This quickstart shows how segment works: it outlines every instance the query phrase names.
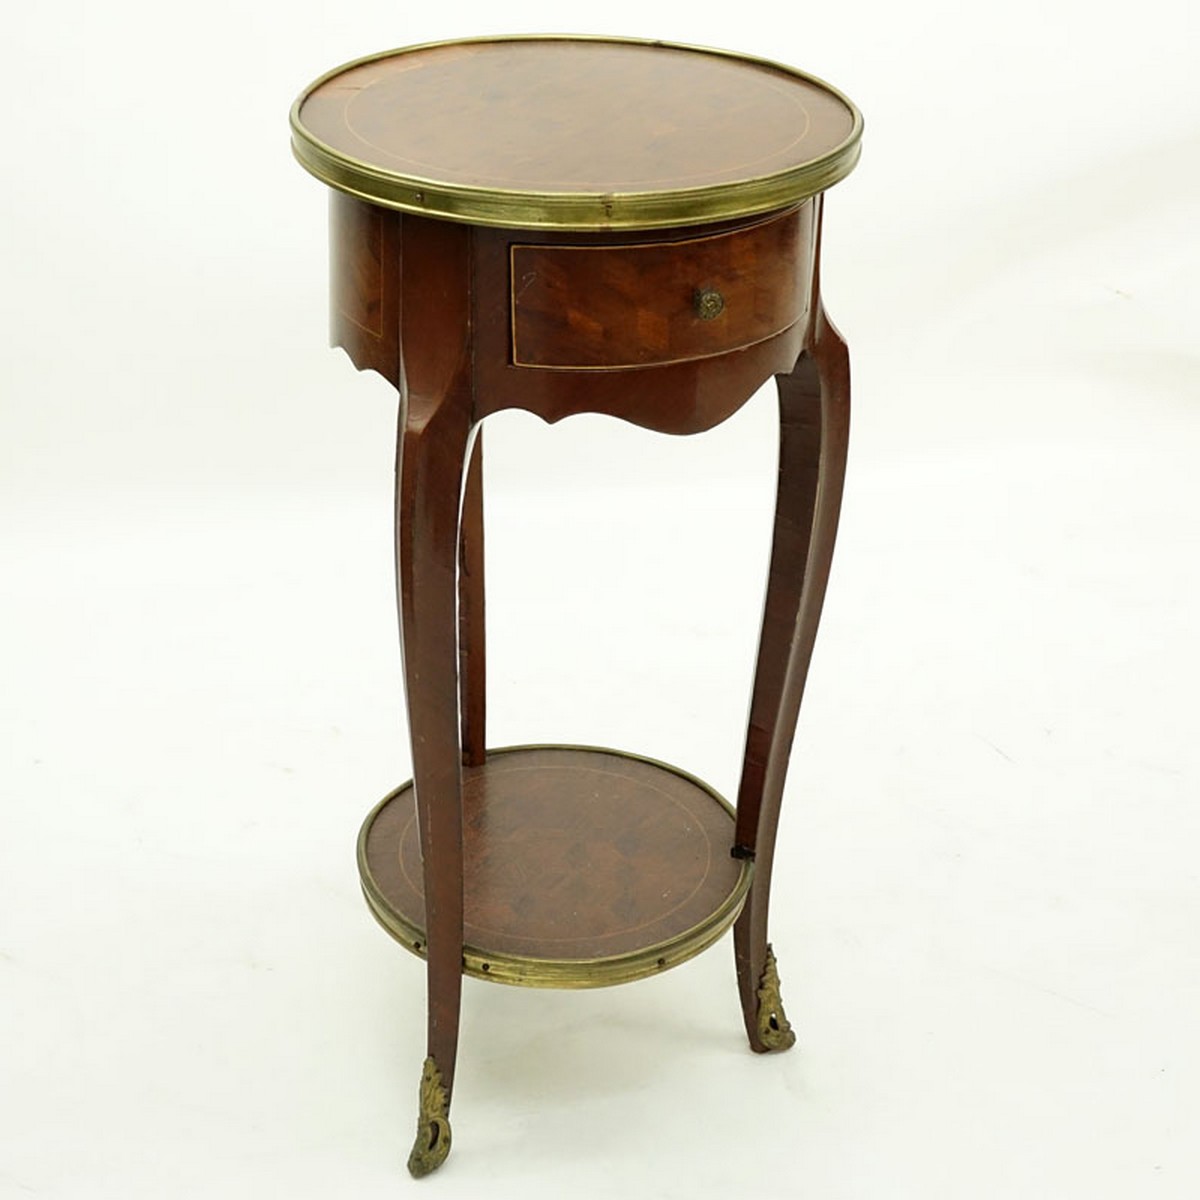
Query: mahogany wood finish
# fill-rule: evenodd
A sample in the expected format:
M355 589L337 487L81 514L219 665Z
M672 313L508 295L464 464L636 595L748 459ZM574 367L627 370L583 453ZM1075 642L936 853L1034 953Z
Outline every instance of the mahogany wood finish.
M517 365L511 360L511 234L382 210L345 196L334 195L334 336L360 368L376 370L401 388L396 511L399 599L415 787L376 830L371 868L393 889L392 901L425 932L429 993L428 1049L452 1095L458 1032L464 938L464 886L473 896L469 942L506 951L517 945L511 933L490 941L478 929L493 926L497 908L538 923L538 903L554 908L556 890L496 898L494 885L506 852L490 844L479 818L479 770L486 759L482 452L477 425L490 412L519 406L552 421L581 412L606 412L655 430L691 434L729 417L772 373L778 377L781 421L779 492L770 575L735 829L727 828L728 871L737 872L732 850L755 859L755 878L734 932L740 994L750 1046L761 1053L757 992L766 961L768 902L774 843L786 769L832 552L845 460L849 393L846 349L820 306L817 269L819 198L766 223L792 240L779 254L791 266L759 275L777 289L765 307L798 314L792 325L745 348L658 366L619 370L561 370ZM647 836L630 872L595 876L610 905L622 894L637 912L639 888L677 869L665 841ZM626 253L628 235L522 232L521 247L591 248L597 257ZM695 245L692 230L660 231L649 244L662 251ZM546 824L536 805L510 808L531 830ZM723 225L720 238L745 236L763 221ZM528 861L546 870L547 855L531 832ZM393 828L416 793L412 819L402 837ZM390 346L382 313L395 312L398 337ZM702 896L697 911L709 907L727 880ZM464 848L464 808L475 835ZM380 837L393 837L394 857L380 847ZM424 862L419 889L413 881L418 862Z
M400 322L399 295L399 213L357 200L340 192L330 191L330 344L343 347L358 370L373 370L398 386Z
M790 271L776 277L800 315L787 329L743 349L643 370L571 371L520 367L511 360L511 309L508 302L511 235L500 229L465 227L378 209L386 231L388 221L408 229L437 228L444 241L461 243L459 252L470 259L471 332L474 344L472 422L508 408L524 408L551 423L584 412L608 414L655 431L682 434L702 432L730 417L771 375L789 372L801 352L811 306L811 279L814 260L815 201L808 201L796 212L796 247L788 253L801 264L799 287L794 291ZM373 244L359 235L368 222L346 217L344 209L374 207L334 191L334 233L348 227L344 245L330 257L337 272L332 293L353 312L387 305L388 287L398 288L400 269L399 253L392 263L393 279L372 283ZM334 344L343 347L359 369L372 369L399 387L400 364L380 339L366 339L359 325L334 311ZM522 244L624 246L630 235L522 232ZM695 230L662 230L655 244L686 243ZM436 284L421 301L426 307L442 301ZM724 223L722 229L737 229L740 223ZM373 285L380 293L363 293Z
M512 362L511 317L508 303L496 303L495 296L508 293L511 235L500 229L474 229L475 277L474 334L476 348L477 414L481 417L509 408L523 408L552 423L583 411L610 415L659 432L687 434L705 431L729 417L774 373L789 371L800 353L809 305L814 204L810 201L801 206L796 215L797 247L791 252L802 265L800 295L793 301L802 316L785 330L748 347L700 359L635 370L598 370L574 371L521 367ZM628 244L629 234L521 233L521 244L618 247ZM686 229L656 232L655 244L688 243L700 230ZM759 223L754 219L721 225L727 232ZM786 274L776 278L790 297L791 281Z
M470 272L469 243L459 227L419 220L405 220L401 228L401 409L396 468L396 547L400 621L417 810L425 859L425 899L427 912L428 1054L438 1065L448 1101L452 1094L458 1040L463 932L463 866L457 622L460 497L473 428L469 292Z
M822 86L806 86L777 67L654 44L554 38L527 42L504 40L429 46L408 62L382 55L340 72L308 95L302 113L304 124L331 147L377 167L466 186L613 193L645 188L695 187L725 184L815 157L845 138L853 127L849 108ZM482 96L488 104L488 120L463 120L464 109L474 108Z
M850 375L847 348L819 302L803 354L790 374L777 376L780 417L780 456L773 544L743 769L737 800L737 845L754 854L755 876L748 901L735 928L735 957L746 1029L753 1050L768 1051L757 1026L757 990L766 963L769 892L780 806L791 748L830 570L843 488L849 432ZM814 270L814 292L819 295L819 281Z
M701 924L725 903L738 886L742 868L728 852L733 839L733 816L705 789L684 776L641 759L586 748L532 747L493 753L485 766L466 769L463 775L465 939L477 957L526 957L552 965L630 956L673 939ZM369 877L389 907L419 931L426 928L422 855L411 785L379 808L365 835L364 851Z
M475 44L372 59L315 84L292 115L308 125L301 162L331 184L379 186L378 203L334 190L331 203L331 337L360 369L376 371L399 389L395 519L398 604L414 779L371 814L360 841L360 868L376 916L392 912L427 960L428 1050L415 1174L434 1169L447 1154L464 970L487 954L580 968L638 954L682 936L693 954L737 916L734 943L740 997L752 1050L786 1049L791 1032L763 1027L768 1002L783 1016L768 935L769 893L783 785L830 568L844 478L850 409L847 348L824 312L819 286L820 188L794 190L771 209L753 208L766 194L748 168L804 171L806 155L838 153L841 174L852 168L860 120L850 104L820 85L769 67L670 46L547 41ZM487 751L483 453L479 426L490 413L519 407L552 422L577 413L604 413L663 433L696 434L728 418L773 374L779 387L780 455L773 547L736 814L683 773L608 752L563 748ZM439 220L422 212L423 193L401 194L405 173L441 181L441 201L509 204L485 189L505 187L567 199L596 190L597 216L577 228L547 220L515 228L506 207L492 220L446 209ZM622 187L653 207L657 188L677 189L676 199L725 185L748 188L745 208L704 219L614 229ZM716 291L724 307L699 309L696 294ZM538 70L514 82L512 63L529 60ZM483 96L502 119L473 119ZM611 91L615 70L629 88Z
M477 428L463 498L460 539L459 616L459 659L463 766L481 766L486 759L486 662L484 578L483 443L482 430Z
M509 359L510 288L505 265L510 244L505 234L388 212L343 196L334 196L335 336L356 362L400 383L402 399L398 460L397 543L401 620L415 778L415 821L394 868L403 863L410 882L417 858L411 830L420 827L424 878L397 901L427 933L430 1008L429 1045L449 1093L453 1086L463 946L463 887L475 888L480 863L492 861L477 841L464 856L462 792L462 764L477 769L485 760L485 691L482 456L476 425L487 413L518 405L553 421L580 412L607 412L655 429L685 434L707 428L734 412L771 373L778 374L781 422L779 493L770 576L733 845L755 859L755 881L734 933L738 978L748 1037L754 1050L765 1050L757 1031L757 989L765 964L769 891L775 837L787 763L828 574L843 479L848 423L849 374L845 347L819 305L814 228L819 200L768 224L792 232L787 261L803 263L803 272L767 272L784 303L806 318L744 350L644 370L567 372L518 366ZM393 361L377 314L400 304L400 358ZM559 235L540 244L596 247L597 256L612 252L612 236ZM637 874L600 881L620 888L658 877L641 862ZM663 236L654 246L692 245L685 231ZM398 250L389 264L381 256L385 244Z
M861 120L851 103L826 84L778 64L696 47L624 39L546 37L410 47L349 64L317 82L302 95L293 112L294 147L303 165L328 183L404 211L513 228L653 228L716 220L723 216L782 209L845 176L857 159ZM810 179L798 190L786 181Z
M514 365L569 368L614 368L683 362L749 346L791 327L803 312L806 284L798 212L792 211L748 227L683 241L640 243L616 247L513 244L511 251L513 357ZM719 310L707 317L698 311L698 293L719 296Z

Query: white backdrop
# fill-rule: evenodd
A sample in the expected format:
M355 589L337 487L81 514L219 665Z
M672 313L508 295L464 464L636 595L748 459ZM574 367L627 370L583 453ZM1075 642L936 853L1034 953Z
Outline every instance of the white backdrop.
M0 504L0 1197L392 1197L404 1191L423 1041L423 971L375 928L358 897L352 845L361 816L408 772L390 577L390 471L396 403L385 385L325 349L325 194L288 153L287 106L305 83L333 64L393 45L493 31L616 32L722 46L791 61L843 87L867 115L863 161L828 201L825 295L854 355L855 425L842 533L785 805L772 924L797 1050L761 1059L744 1048L728 945L638 986L585 994L523 992L467 982L451 1161L427 1186L443 1195L803 1196L824 1199L1188 1197L1200 1192L1200 916L1197 703L1200 117L1195 14L1184 1L900 4L655 6L614 0L600 14L519 0L506 6L151 4L23 6L5 22ZM651 753L734 791L769 530L775 412L766 391L712 435L678 441L591 417L548 428L521 414L488 423L492 742L578 740Z

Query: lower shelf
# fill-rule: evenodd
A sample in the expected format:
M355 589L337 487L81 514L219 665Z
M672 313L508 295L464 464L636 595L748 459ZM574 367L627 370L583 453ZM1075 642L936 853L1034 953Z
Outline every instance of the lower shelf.
M475 977L528 986L582 988L626 982L656 974L691 957L713 943L736 919L751 883L753 863L733 857L734 815L731 806L707 785L677 769L633 755L588 747L540 746L489 751L486 765L463 770L464 842L464 972ZM422 862L413 785L409 782L389 795L367 816L358 841L358 865L365 897L375 917L398 942L421 956L425 946Z

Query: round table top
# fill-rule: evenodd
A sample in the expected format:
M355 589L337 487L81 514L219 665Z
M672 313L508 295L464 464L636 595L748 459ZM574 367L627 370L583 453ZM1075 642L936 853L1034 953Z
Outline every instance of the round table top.
M293 150L303 166L328 185L383 206L468 223L509 227L575 229L649 228L704 223L782 208L820 192L849 173L858 158L863 119L852 103L832 87L793 68L729 52L657 42L593 37L540 36L493 38L430 44L390 51L341 66L317 80L296 101L291 116Z

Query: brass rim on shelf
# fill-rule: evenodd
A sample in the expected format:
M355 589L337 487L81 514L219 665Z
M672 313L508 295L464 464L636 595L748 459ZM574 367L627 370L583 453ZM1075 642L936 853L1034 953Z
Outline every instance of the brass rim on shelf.
M587 959L547 959L493 952L463 943L463 974L476 978L519 986L570 989L601 987L631 982L655 975L694 957L717 941L737 918L745 902L753 877L753 860L740 858L740 873L733 889L716 910L691 928L661 942L622 955ZM361 828L357 843L357 862L363 894L372 915L389 935L417 957L425 959L426 931L390 906L371 873L366 854L368 835L378 814L413 783L409 781L389 793L371 809ZM686 780L705 792L734 819L737 813L730 803L703 780L677 767L649 757L603 747L567 744L528 744L487 750L488 758L513 752L546 749L601 753L654 766Z
M329 186L376 205L441 219L504 228L543 228L569 231L668 228L749 216L793 205L825 190L851 173L860 155L863 118L856 106L839 90L818 77L770 59L723 49L650 39L596 35L521 34L443 40L402 47L358 58L332 69L313 81L294 102L290 114L293 154L305 169ZM446 46L531 41L571 41L650 46L709 55L775 70L821 88L846 106L852 118L852 129L844 141L823 155L784 170L759 177L693 188L628 193L542 192L454 184L386 170L332 148L305 128L299 116L303 104L318 87L347 70L382 59Z

